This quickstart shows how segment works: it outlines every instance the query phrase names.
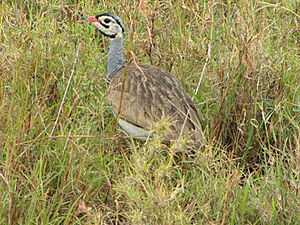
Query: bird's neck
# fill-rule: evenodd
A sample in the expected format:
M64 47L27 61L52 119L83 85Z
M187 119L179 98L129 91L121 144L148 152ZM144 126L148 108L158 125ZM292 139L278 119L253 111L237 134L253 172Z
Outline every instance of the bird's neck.
M120 69L125 66L125 60L124 58L122 49L123 39L122 37L118 37L110 40L110 44L108 58L108 79L111 79L116 72Z

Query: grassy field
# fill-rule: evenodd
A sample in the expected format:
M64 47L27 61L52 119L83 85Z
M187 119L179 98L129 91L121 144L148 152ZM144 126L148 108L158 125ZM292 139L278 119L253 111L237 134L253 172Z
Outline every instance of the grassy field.
M55 0L1 0L0 6L0 224L300 224L300 4L299 0L272 0L264 1L246 0L178 1L156 0L152 1L102 0L69 1ZM204 149L191 156L177 157L186 149L173 145L166 146L156 138L145 143L131 140L118 127L107 102L105 82L108 40L99 34L92 25L80 19L82 15L95 15L104 12L112 12L122 17L126 26L124 51L128 62L135 60L156 65L174 74L181 80L189 94L193 96L203 116L203 125L207 140Z

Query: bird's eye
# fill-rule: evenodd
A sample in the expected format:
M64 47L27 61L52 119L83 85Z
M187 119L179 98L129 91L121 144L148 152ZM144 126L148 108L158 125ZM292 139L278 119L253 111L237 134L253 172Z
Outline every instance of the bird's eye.
M111 20L107 18L103 21L108 24L109 22L110 24Z

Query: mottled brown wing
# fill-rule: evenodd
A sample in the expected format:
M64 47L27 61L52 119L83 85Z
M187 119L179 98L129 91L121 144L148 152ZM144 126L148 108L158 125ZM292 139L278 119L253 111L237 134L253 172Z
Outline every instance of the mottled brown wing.
M164 118L169 118L171 122L170 125L170 130L165 137L168 140L175 139L182 135L187 136L202 143L203 137L198 112L193 101L185 92L181 84L174 76L169 73L161 71L159 68L149 65L140 65L132 64L117 72L111 80L108 90L108 98L112 106L113 112L128 122L134 124L147 130L151 130L154 123L159 121Z

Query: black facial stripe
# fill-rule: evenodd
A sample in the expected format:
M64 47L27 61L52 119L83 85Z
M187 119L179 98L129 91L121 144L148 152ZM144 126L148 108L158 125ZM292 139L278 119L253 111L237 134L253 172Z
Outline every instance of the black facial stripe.
M121 27L122 31L123 34L124 32L124 30L122 24L117 20L115 20L120 27Z
M111 22L112 21L108 18L106 18L105 20L104 18L104 23L106 23L107 24Z
M98 29L97 30L105 36L112 38L115 38L116 36L116 34L113 34L109 35L106 33L105 33L102 31Z
M99 20L100 24L107 29L109 28L109 25L106 24Z

